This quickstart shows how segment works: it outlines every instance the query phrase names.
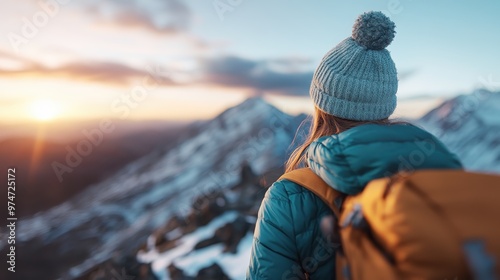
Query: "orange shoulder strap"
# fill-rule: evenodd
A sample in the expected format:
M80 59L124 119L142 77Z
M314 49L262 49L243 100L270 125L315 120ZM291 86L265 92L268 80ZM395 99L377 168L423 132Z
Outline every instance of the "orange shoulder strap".
M343 201L344 195L331 187L323 180L317 175L309 168L300 168L284 174L278 180L284 179L288 180L300 185L305 188L312 192L317 196L332 210L336 217L340 217L340 209L342 201Z

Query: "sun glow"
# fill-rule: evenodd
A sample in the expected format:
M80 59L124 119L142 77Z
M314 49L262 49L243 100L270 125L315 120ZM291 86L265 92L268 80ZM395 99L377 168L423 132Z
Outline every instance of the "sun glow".
M37 100L32 103L30 107L30 112L33 118L38 121L42 122L46 122L51 121L59 115L61 110L60 105L51 100Z

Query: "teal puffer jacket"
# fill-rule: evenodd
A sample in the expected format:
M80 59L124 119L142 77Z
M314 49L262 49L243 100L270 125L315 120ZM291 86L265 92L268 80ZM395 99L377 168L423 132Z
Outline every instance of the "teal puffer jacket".
M392 175L404 170L433 169L461 169L462 165L456 156L450 153L442 143L429 133L415 126L404 124L382 125L369 124L356 127L339 134L320 138L312 143L307 152L307 165L332 187L347 194L358 194L371 180ZM255 230L250 264L247 274L247 279L304 279L304 273L309 274L310 279L333 279L335 269L334 264L335 252L339 245L324 237L320 225L323 217L332 215L331 210L314 194L289 180L282 180L274 183L268 190L261 205Z

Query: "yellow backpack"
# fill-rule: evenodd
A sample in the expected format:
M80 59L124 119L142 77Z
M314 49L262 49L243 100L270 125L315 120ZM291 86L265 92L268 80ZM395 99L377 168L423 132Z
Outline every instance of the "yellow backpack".
M339 224L342 249L337 254L337 279L369 280L430 279L479 279L483 280L500 279L500 176L467 172L462 170L426 170L374 180L367 185L363 192L355 196L347 197L329 186L309 168L302 168L285 174L279 179L287 179L304 187L317 195L331 208L336 217L340 217Z

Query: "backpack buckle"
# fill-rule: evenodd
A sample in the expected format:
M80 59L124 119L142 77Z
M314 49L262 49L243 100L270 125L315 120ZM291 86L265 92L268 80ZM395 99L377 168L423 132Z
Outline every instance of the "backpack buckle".
M351 225L353 227L359 229L369 229L368 224L366 220L362 211L362 207L361 204L355 204L351 212L349 212L347 216L343 222L341 226L344 228Z
M480 240L471 240L463 244L463 249L468 262L472 272L475 279L492 280L497 279L495 272L495 259L491 256L488 253L484 242Z

